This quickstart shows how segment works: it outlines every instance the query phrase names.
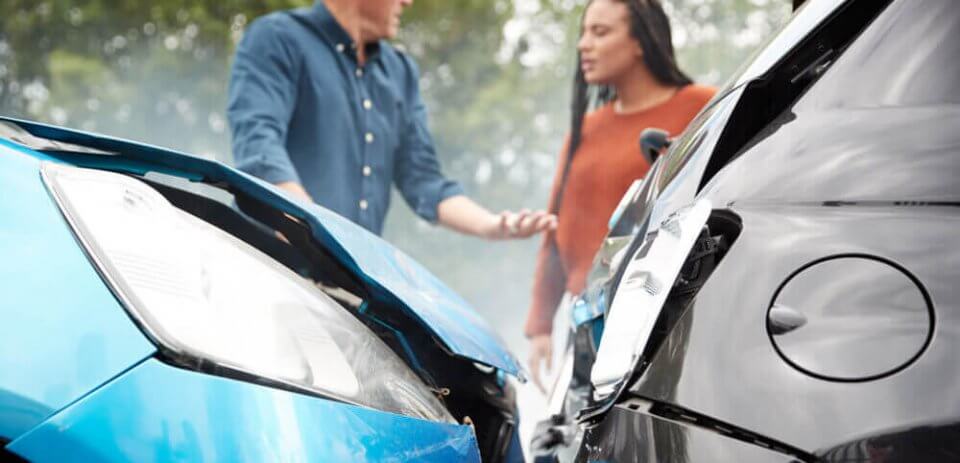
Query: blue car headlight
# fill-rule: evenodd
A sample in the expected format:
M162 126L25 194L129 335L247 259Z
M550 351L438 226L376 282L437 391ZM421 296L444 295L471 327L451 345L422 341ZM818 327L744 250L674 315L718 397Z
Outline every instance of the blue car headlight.
M226 369L276 382L288 387L368 407L435 421L453 422L453 418L425 384L373 332L313 284L241 240L173 206L164 196L143 182L122 174L44 163L42 177L86 251L127 310L147 334L171 358L192 360L186 364L212 363Z

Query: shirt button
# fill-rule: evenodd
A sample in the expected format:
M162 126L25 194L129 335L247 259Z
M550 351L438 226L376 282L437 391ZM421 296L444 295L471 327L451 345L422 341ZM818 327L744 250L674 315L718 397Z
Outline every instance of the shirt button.
M367 99L366 98L363 102L363 107L368 110L369 110L372 108L372 104L371 100Z
M374 139L374 137L373 133L368 132L367 134L366 132L365 139L366 143L370 144L373 143Z
M345 45L341 43L338 43L336 46L337 51L339 52L343 52L345 49Z
M362 170L363 176L368 177L371 175L372 171L371 167L369 166L364 166Z
M359 206L361 210L366 210L368 207L368 203L365 199L361 199L359 202Z
M359 78L363 76L363 69L361 68L357 68L355 72L356 76Z

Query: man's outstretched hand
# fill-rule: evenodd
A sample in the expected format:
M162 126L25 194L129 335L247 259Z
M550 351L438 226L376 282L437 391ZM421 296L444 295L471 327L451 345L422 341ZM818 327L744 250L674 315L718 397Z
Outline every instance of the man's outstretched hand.
M439 223L458 232L491 240L499 240L525 238L544 232L556 229L557 219L555 215L540 211L531 212L525 209L518 212L505 211L495 215L465 196L461 195L456 195L441 201L438 207L438 219Z
M530 211L525 209L518 212L504 211L498 214L496 226L492 228L487 238L497 240L526 238L544 232L554 230L557 225L557 219L555 215L542 211Z

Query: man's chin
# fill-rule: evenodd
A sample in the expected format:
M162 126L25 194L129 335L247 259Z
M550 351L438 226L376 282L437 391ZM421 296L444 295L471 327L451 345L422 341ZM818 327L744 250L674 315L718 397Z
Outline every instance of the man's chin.
M396 37L396 33L392 30L376 33L369 33L362 36L363 38L362 42L368 44L377 42L381 40L390 40Z
M396 38L399 32L399 28L395 26L389 26L381 31L380 33L375 35L376 36L371 36L371 40L366 41L370 42L382 40L391 40Z

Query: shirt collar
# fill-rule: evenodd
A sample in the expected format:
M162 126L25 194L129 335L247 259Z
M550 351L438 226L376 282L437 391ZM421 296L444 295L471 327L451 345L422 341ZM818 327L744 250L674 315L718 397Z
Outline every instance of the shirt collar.
M323 0L317 0L314 7L316 21L320 31L336 46L341 44L347 50L354 50L357 45L350 35L336 19L325 5ZM378 58L382 43L382 39L374 42L366 44L365 54L368 62L372 62ZM353 53L348 54L352 59L357 56Z

